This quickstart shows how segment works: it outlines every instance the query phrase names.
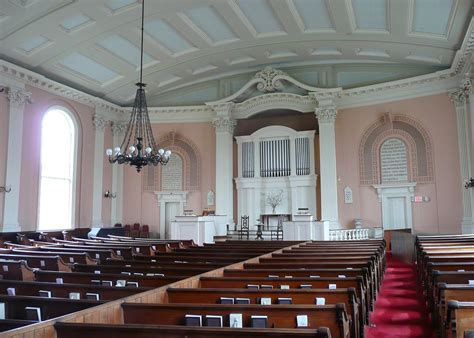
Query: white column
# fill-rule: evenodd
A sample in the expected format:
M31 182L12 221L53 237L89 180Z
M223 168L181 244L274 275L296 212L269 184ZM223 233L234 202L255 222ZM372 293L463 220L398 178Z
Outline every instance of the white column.
M233 132L237 122L231 118L231 111L234 105L233 103L223 103L225 104L210 105L216 113L216 118L212 121L216 131L216 215L226 215L228 224L234 224L233 215Z
M92 218L92 226L103 226L102 215L103 186L103 164L105 156L104 139L104 129L108 122L103 116L96 113L93 117L93 121L92 121L95 131L94 163L93 182L93 195Z
M291 136L290 139L290 176L296 176L296 152L295 141L295 137Z
M116 193L116 198L112 198L111 205L111 221L112 225L118 223L122 223L123 211L123 165L114 164L112 167L112 193ZM113 144L110 148L120 147L123 139L127 124L126 123L114 122L111 128L113 136Z
M319 124L320 163L321 191L321 217L323 221L329 221L331 229L340 227L338 216L337 183L336 150L335 135L335 122L337 111L332 98L320 98L316 97L318 101L318 107L314 110Z
M470 138L469 127L469 108L467 104L470 92L470 84L468 87L463 85L459 88L450 92L449 95L455 106L457 118L458 140L458 147L460 163L461 179L460 185L462 190L463 210L463 217L461 225L463 233L474 233L474 226L472 210L473 196L473 188L464 189L464 182L472 176L471 159L471 150L472 146Z
M6 89L9 105L9 117L8 140L6 169L5 186L11 186L11 191L5 194L4 207L3 232L20 231L21 227L19 223L19 212L20 190L22 145L23 131L23 119L25 103L31 103L31 93L27 92L24 88L18 87L10 87Z

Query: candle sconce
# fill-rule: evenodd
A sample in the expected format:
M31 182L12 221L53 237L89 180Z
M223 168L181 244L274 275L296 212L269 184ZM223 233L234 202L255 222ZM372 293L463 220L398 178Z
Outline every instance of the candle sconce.
M0 187L0 192L8 193L11 192L11 186L2 186L4 187Z
M116 198L116 193L113 193L108 190L106 192L105 190L104 197L107 198Z

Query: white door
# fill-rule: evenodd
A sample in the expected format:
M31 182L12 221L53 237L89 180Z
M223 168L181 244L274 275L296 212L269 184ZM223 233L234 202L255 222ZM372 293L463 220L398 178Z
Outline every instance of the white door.
M180 213L180 203L178 202L166 202L165 207L165 238L168 239L170 238L171 226L171 222L175 221L175 216L179 215Z
M407 224L406 205L405 197L387 197L387 212L388 210L387 224L384 224L384 227L388 230L403 229L408 228Z

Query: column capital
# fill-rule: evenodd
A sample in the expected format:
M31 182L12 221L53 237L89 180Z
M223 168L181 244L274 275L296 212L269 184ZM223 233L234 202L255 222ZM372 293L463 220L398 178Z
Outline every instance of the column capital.
M120 136L124 134L128 124L127 122L119 122L115 121L111 123L111 130L113 135L116 136Z
M106 126L110 123L104 116L96 113L96 114L93 115L92 122L93 125L95 130L102 131L103 131Z
M468 77L463 80L463 81L461 85L457 88L448 92L448 95L451 101L457 106L463 105L467 100L470 96L472 91L472 80Z
M334 123L337 115L337 110L335 106L328 106L324 107L317 107L315 110L315 114L317 118L319 123Z
M21 106L27 103L32 103L32 93L27 91L26 90L22 88L8 87L4 87L6 90L7 99L9 100L11 105L12 104L17 106Z
M212 123L216 130L216 132L227 132L231 134L233 134L235 128L237 124L237 120L228 117L224 117L220 116L213 119Z

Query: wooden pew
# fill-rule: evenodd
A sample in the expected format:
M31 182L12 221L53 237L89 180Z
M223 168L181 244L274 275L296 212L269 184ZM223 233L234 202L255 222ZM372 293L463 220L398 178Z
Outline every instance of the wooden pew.
M0 259L0 278L4 280L25 280L25 281L34 279L34 273L33 269L28 266L26 261L21 260L19 261Z
M344 303L350 317L351 333L351 337L359 337L363 328L364 323L359 316L359 301L354 288L330 290L326 289L292 289L288 290L276 289L258 289L260 290L246 289L204 288L169 288L167 291L168 299L168 303L186 303L209 304L220 304L220 297L239 298L248 298L251 304L259 304L259 299L264 298L271 298L273 305L277 304L278 298L291 298L292 304L315 304L316 298L321 297L325 299L326 304L333 304Z
M135 266L117 265L93 265L95 266L80 264L76 264L72 267L74 272L94 273L96 271L100 271L101 273L114 274L121 274L122 272L141 273L153 273L157 274L161 273L165 275L187 277L203 273L213 269L213 266L209 267L204 266L202 267L196 267L192 264L176 264L175 262L174 266L169 266L164 267L157 265L154 267L147 268L143 266L133 267Z
M446 337L451 338L461 338L464 336L464 332L474 329L474 302L464 302L453 300L448 302L447 309L447 318Z
M0 322L0 332L2 332L29 325L37 323L35 321L27 320L6 319L5 319L1 319Z
M194 263L190 264L186 263L166 262L157 263L154 259L149 261L141 260L122 260L108 259L100 264L102 265L120 266L129 267L143 267L147 268L160 267L171 267L180 268L180 266L184 267L188 266L192 266L194 268L204 268L213 270L223 266L222 264L214 263ZM188 265L181 265L186 264Z
M299 289L303 285L310 285L312 289L328 289L330 284L336 284L336 287L346 289L351 288L355 289L357 298L361 307L359 312L367 325L368 323L368 316L371 303L370 295L366 292L361 275L356 277L336 278L329 278L325 277L317 278L264 278L242 277L201 277L199 284L200 288L229 288L240 289L247 288L247 285L272 285L274 289L279 289L283 285L288 285L292 289Z
M322 306L308 305L283 305L271 307L262 305L247 305L201 304L148 304L122 303L125 324L184 325L185 314L213 315L222 315L224 318L224 326L229 326L228 319L229 314L234 313L241 313L243 318L243 327L251 327L250 319L251 315L268 316L268 328L296 328L296 315L307 315L309 328L317 328L321 326L329 328L332 337L347 338L350 336L350 330L348 317L344 304L326 305Z
M41 251L36 247L37 250L33 250L13 249L12 254L26 255L35 256L59 256L66 263L71 263L71 264L75 263L88 264L92 265L97 264L97 260L90 257L87 253L65 252L57 252Z
M130 296L130 295L150 290L150 288L138 287L139 288L123 287L112 287L99 285L81 284L60 284L44 282L33 282L0 280L0 294L7 295L7 288L14 288L17 296L39 296L39 291L51 291L52 297L61 298L69 298L69 294L72 292L81 294L81 299L86 299L86 293L92 293L99 294L99 300L112 300Z
M4 255L0 255L0 259L7 260L14 260L21 261L21 260L25 261L27 265L31 268L35 268L47 270L58 271L71 271L71 267L70 264L66 263L58 256L42 256L40 252L39 254L34 256L32 255L8 254Z
M124 280L128 282L137 282L139 287L154 287L154 288L166 285L177 281L184 278L177 276L166 276L162 277L158 276L151 277L147 276L127 275L121 274L101 274L87 273L67 272L45 271L37 270L39 271L35 271L35 281L55 283L57 278L62 278L63 283L92 284L92 280L112 281L114 286L117 280Z
M474 300L474 286L470 285L453 284L439 283L438 288L437 318L436 319L440 322L440 326L444 328L448 328L449 319L447 318L448 314L447 307L448 302L452 300L460 300L464 301L473 302Z
M166 325L140 325L136 324L118 325L71 323L59 322L54 325L57 333L57 338L82 338L86 336L89 338L101 338L105 337L124 338L181 338L185 337L194 338L203 338L214 337L218 338L227 337L239 337L264 338L268 337L275 338L331 338L328 328L308 329L270 329L237 328L197 327L193 327Z
M105 303L105 301L87 300L85 299L75 300L60 298L49 298L26 296L13 296L0 295L0 302L5 304L6 319L13 319L28 320L25 309L27 307L37 307L41 309L41 318L43 321L61 316L69 313L78 311Z

